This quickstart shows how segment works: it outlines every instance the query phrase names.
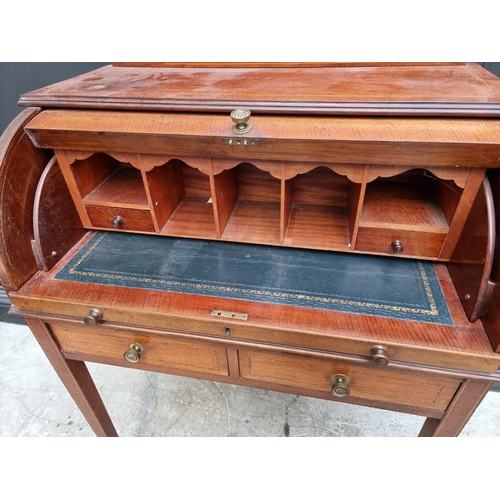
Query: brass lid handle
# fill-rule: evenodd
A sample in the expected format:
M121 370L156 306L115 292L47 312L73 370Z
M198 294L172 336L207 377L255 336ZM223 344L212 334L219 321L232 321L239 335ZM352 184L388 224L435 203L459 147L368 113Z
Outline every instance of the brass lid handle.
M381 367L386 366L389 364L389 359L387 355L387 350L384 346L380 346L378 345L376 346L375 346L371 349L372 361L374 364Z
M337 397L346 397L350 395L350 391L348 386L349 382L349 378L342 374L333 375L331 379L333 383L332 390L332 394Z
M88 326L97 326L99 322L103 319L103 314L99 309L95 308L94 308L90 310L88 315L86 315L83 319L84 323Z
M232 111L230 115L232 120L235 124L233 127L233 132L240 134L247 133L253 126L248 122L252 113L248 110L244 109L237 109Z
M126 361L134 364L139 362L141 357L141 353L145 350L144 349L139 343L132 343L129 348L124 354L123 356Z

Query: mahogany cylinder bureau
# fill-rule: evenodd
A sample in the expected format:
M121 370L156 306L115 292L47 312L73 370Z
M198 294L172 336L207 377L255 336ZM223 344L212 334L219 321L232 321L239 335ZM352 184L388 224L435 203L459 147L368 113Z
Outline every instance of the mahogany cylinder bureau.
M117 434L84 363L95 362L323 398L426 416L421 436L457 436L493 383L500 381L500 250L495 238L500 199L500 80L476 64L232 63L118 63L21 96L19 104L26 107L3 134L0 143L0 278L12 302L11 313L22 316L97 436L113 436Z

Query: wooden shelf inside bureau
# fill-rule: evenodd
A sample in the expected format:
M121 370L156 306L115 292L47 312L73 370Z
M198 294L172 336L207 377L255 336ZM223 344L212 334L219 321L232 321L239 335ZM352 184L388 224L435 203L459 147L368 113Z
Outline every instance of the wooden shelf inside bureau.
M446 233L449 228L441 207L429 187L402 183L388 182L375 182L367 187L360 222L365 227L400 227L423 231L427 230Z
M142 181L141 172L131 167L118 167L115 171L91 192L83 198L84 204L89 205L113 206L117 205L128 208L141 208L148 207L148 202Z

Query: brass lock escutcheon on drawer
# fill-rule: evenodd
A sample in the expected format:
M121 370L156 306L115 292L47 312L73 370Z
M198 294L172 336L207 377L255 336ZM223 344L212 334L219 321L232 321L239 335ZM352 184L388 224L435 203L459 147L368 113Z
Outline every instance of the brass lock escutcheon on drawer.
M211 312L211 316L233 319L244 320L248 320L248 314L231 311L217 310L212 310Z
M256 139L252 138L252 139L224 138L223 137L222 142L223 144L229 146L242 146L247 147L258 146L262 145L260 139Z

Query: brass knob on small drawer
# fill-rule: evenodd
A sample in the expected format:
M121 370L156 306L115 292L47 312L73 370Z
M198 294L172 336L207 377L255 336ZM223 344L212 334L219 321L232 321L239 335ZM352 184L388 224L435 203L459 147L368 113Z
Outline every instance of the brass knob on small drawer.
M331 379L333 383L332 390L332 394L337 397L345 397L349 396L350 392L348 385L349 383L349 378L342 374L333 375Z
M139 362L141 357L141 353L145 350L144 349L139 343L132 343L129 348L124 354L123 356L126 361L134 364Z
M111 224L114 228L118 229L123 227L124 223L124 221L122 217L117 215L112 219Z
M86 315L83 319L84 323L88 326L97 326L99 322L103 319L103 314L99 309L95 308L94 308L90 310L88 315Z
M391 246L394 253L398 254L403 252L404 250L404 248L402 243L400 240L396 240L391 243Z
M251 124L247 123L250 118L251 114L250 110L242 109L237 109L232 111L230 115L231 118L235 124L233 127L233 132L240 134L246 133L252 128Z
M371 349L372 361L374 364L381 367L386 366L389 364L389 360L387 356L387 350L384 346L380 346L378 345L376 346L375 346Z

